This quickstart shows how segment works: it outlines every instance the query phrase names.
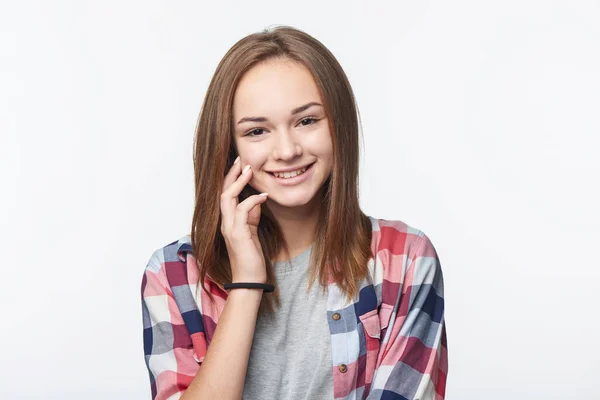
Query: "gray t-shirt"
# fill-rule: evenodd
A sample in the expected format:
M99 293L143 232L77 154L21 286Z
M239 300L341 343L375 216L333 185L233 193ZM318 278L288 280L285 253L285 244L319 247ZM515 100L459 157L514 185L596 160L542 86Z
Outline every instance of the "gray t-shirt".
M308 268L312 246L289 261L275 263L275 273L280 292L280 308L276 309L273 315L266 313L258 317L251 350L243 394L243 400L266 399L333 399L333 374L330 333L327 320L327 291L323 292L317 278L307 296L306 290L308 286Z

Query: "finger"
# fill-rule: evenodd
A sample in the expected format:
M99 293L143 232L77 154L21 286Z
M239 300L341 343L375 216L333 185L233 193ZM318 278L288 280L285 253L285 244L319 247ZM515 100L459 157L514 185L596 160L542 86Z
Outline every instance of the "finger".
M221 193L221 201L222 223L223 226L230 227L233 222L234 214L234 209L237 204L237 198L232 204L230 199L225 197L229 196L224 194L225 190L237 179L241 172L241 168L240 157L238 156L235 160L224 179L222 188Z
M241 168L240 157L238 156L229 170L224 179L222 188L222 192L226 190L237 178L241 172Z
M229 198L235 198L237 201L237 196L239 196L243 189L249 182L251 178L253 172L250 166L246 165L239 176L238 176L236 180L232 183L223 191L224 197Z
M254 195L250 196L239 204L236 208L234 224L233 229L238 232L245 232L248 228L249 214L254 207L266 201L268 196L267 193L260 193L262 194Z
M238 197L246 185L251 180L252 172L250 167L248 164L237 178L221 195L221 209L223 216L223 220L226 227L232 227L235 216L236 208L238 204Z

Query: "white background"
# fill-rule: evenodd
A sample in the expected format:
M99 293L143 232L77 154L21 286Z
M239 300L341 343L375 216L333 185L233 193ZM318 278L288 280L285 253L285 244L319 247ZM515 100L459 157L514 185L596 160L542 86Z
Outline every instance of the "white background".
M0 175L2 179L0 247L2 253L0 399L149 399L149 381L143 358L140 289L143 270L152 252L189 232L193 206L192 142L196 120L210 77L225 51L243 36L275 24L288 24L304 30L323 42L341 62L354 88L362 117L365 150L361 166L361 204L368 215L401 220L425 232L436 246L444 268L450 365L447 400L544 399L600 399L597 376L600 372L599 263L597 253L599 239L600 5L598 1L460 1L378 2L354 1L251 2L83 1L3 1L0 10Z

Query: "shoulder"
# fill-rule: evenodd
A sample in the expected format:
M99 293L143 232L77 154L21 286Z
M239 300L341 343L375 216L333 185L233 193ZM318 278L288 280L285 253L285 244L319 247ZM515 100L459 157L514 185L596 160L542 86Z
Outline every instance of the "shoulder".
M437 265L437 254L431 240L423 231L400 220L389 220L381 218L376 218L369 216L372 226L372 251L374 260L371 265L374 283L394 282L399 283L403 282L406 274L415 264L424 265L421 261L423 257L436 262L428 264Z
M372 248L375 255L382 253L386 253L397 257L402 256L408 259L413 259L423 248L431 245L430 239L423 231L400 220L389 220L381 218L377 218L369 216L372 226Z
M144 270L143 290L148 282L151 281L155 284L160 282L160 286L167 288L187 283L187 277L188 273L187 268L186 257L187 253L191 252L191 241L189 235L185 235L153 251L148 261Z

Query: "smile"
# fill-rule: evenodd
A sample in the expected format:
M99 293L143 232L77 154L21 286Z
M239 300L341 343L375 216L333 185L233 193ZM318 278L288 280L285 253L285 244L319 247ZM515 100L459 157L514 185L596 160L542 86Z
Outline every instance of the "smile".
M286 179L292 178L302 174L303 173L307 170L308 166L294 171L284 172L273 172L272 174L276 177Z
M269 172L270 175L276 179L276 181L285 186L294 185L304 182L310 174L310 173L315 162L311 164L293 171L278 172L280 171Z

